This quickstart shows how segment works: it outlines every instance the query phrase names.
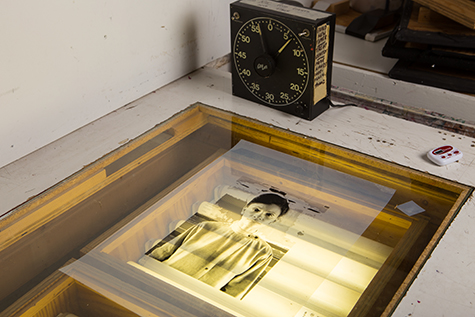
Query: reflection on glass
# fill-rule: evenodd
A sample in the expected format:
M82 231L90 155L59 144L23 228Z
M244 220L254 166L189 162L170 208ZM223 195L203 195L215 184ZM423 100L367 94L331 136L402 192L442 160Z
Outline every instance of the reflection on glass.
M362 236L394 194L394 190L359 178L308 162L246 141L240 141L236 146L146 211L79 261L88 262L89 256L127 263L132 267L215 305L233 314L259 316L304 316L318 313L322 316L347 316L370 282L391 253L393 248ZM399 222L408 228L408 222L401 218ZM72 276L85 283L79 276Z
M6 269L0 275L5 282L0 293L0 298L12 298L10 294L27 281L35 283L43 278L36 276L47 267L52 271L58 269L66 255L76 254L61 271L69 274L50 284L49 279L36 287L39 293L32 292L19 299L23 303L9 307L12 316L22 316L20 312L35 309L40 315L54 307L56 312L70 312L80 316L110 315L185 316L202 315L225 316L307 316L350 317L389 316L427 258L471 192L470 188L399 166L202 105L195 105L71 177L18 211L24 217L12 218L0 235L0 261ZM290 207L286 213L258 202L248 203L255 197L269 193L285 199ZM79 286L77 311L63 299L75 293ZM217 247L199 237L223 242ZM35 261L31 261L31 250L38 250ZM234 248L240 249L244 254L237 257ZM210 267L219 275L207 274ZM84 299L97 305L84 305ZM258 219L259 226L248 218ZM20 267L10 263L24 263Z

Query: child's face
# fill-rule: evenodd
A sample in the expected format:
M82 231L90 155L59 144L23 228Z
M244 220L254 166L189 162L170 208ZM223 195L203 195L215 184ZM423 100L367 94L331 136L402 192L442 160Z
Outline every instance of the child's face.
M253 203L243 208L242 213L243 217L256 222L267 225L277 220L279 216L281 211L280 207L274 204Z

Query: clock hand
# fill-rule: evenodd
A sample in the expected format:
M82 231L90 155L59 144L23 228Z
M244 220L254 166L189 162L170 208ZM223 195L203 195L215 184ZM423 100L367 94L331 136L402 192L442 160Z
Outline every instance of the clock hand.
M290 39L288 40L286 41L288 42L284 43L284 44L277 52L277 54L273 57L276 58L277 58L287 46L290 43L291 39Z
M260 27L259 28L259 32L260 40L264 55L268 53L266 44L265 43L262 31Z

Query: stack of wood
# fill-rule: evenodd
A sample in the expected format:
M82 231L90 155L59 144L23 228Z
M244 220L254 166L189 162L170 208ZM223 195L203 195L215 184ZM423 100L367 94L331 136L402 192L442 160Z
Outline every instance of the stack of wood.
M350 11L349 0L314 0L311 7L315 9L330 12L335 14L338 16L345 14Z
M389 77L416 83L466 93L475 93L475 0L406 0L404 6L401 20L389 38L382 52L383 56L400 59L389 73Z

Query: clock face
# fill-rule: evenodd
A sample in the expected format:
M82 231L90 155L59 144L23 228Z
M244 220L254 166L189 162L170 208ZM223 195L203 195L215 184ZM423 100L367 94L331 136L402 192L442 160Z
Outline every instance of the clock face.
M234 39L233 50L235 66L238 74L246 88L257 98L263 102L273 106L285 106L295 102L302 96L307 87L309 80L309 64L306 52L298 36L309 37L309 31L307 30L297 35L290 28L280 21L267 17L258 17L245 22L239 30Z

